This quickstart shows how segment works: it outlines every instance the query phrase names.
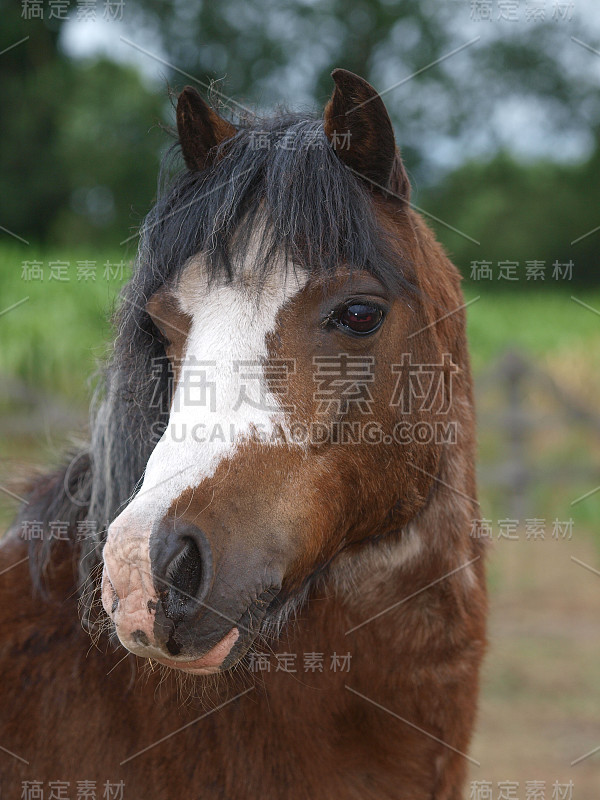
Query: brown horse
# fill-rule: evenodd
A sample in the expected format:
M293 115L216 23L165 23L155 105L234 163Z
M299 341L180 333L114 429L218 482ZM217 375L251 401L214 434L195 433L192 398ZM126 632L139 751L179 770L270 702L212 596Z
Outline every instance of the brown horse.
M0 772L3 797L45 797L234 798L458 800L463 794L485 636L486 599L481 541L469 535L478 510L474 472L474 413L460 276L409 201L409 185L384 104L371 85L347 71L334 71L335 90L321 120L298 115L227 121L187 87L176 104L179 144L187 169L169 178L144 226L134 276L122 296L115 347L94 412L90 445L61 470L33 482L16 523L0 549L2 693Z

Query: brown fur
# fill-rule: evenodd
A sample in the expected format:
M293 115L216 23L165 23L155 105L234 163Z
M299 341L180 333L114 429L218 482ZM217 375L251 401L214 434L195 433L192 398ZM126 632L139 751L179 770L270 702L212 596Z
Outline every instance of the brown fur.
M177 112L177 123L178 131L186 164L190 170L201 170L206 166L207 160L211 155L211 151L224 141L235 135L236 131L233 125L219 115L210 107L193 87L188 86L183 90L178 99Z

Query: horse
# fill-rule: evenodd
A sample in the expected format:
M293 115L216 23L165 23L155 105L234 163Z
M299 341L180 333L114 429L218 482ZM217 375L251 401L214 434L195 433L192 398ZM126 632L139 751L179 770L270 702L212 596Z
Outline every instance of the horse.
M117 335L92 404L89 442L67 455L61 467L32 479L0 551L0 647L2 670L0 781L6 797L51 797L361 799L459 800L467 778L486 631L485 546L471 531L478 514L475 473L475 415L459 272L410 201L410 186L384 102L369 82L339 68L323 116L280 111L269 117L227 114L188 85L176 99L177 141L162 168L157 202L143 223L133 274L122 293L115 321Z

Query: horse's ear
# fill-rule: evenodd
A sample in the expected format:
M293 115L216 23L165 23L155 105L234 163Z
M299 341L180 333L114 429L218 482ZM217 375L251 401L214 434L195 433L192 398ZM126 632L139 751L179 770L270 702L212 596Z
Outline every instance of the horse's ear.
M220 116L206 103L194 87L186 86L178 97L176 117L179 139L183 156L187 166L192 172L204 169L207 164L207 158L211 150L218 145L234 136L237 132L236 128L229 122Z
M395 141L392 125L386 108L380 96L366 80L344 69L336 69L331 73L335 83L335 89L324 111L324 130L339 158L348 166L368 181L408 199L410 187Z

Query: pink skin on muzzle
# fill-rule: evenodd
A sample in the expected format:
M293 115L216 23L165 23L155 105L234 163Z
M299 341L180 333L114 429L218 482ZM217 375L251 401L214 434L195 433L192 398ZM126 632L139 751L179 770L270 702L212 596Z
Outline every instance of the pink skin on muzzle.
M120 641L133 652L139 655L157 655L145 652L141 646L141 638L146 645L155 646L153 629L158 599L152 577L148 545L148 536L138 533L121 533L111 527L103 553L104 566L102 580L102 601L104 609L114 623Z

